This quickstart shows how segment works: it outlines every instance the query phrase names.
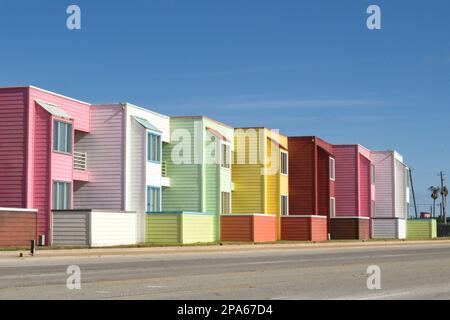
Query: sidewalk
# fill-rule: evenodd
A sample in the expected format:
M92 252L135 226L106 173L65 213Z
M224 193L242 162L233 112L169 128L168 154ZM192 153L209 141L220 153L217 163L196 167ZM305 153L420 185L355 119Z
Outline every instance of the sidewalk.
M268 250L304 250L313 249L350 248L373 247L424 245L429 245L450 244L450 239L441 239L437 240L413 240L409 241L401 240L389 240L383 241L377 240L373 241L333 241L317 243L303 242L285 242L265 244L239 244L225 243L221 245L203 245L181 246L151 247L122 247L102 248L48 249L48 248L37 250L35 257L51 258L54 257L83 257L123 255L164 254L173 254L221 252L238 252ZM21 252L25 258L30 256L29 250L16 250L12 251L0 251L0 259L19 258Z

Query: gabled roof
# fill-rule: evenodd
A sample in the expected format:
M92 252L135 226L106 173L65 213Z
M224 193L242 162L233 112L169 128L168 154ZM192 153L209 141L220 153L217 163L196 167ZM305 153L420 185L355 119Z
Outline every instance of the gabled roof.
M206 130L211 133L211 134L215 136L223 141L224 141L228 142L229 140L222 134L218 131L212 128L208 127L206 127Z
M148 121L147 120L136 116L132 116L133 120L134 119L143 126L147 129L152 131L161 133L161 130L160 130L153 125Z
M45 102L39 100L35 100L35 102L51 114L56 117L68 119L72 120L73 118L62 109L55 105Z

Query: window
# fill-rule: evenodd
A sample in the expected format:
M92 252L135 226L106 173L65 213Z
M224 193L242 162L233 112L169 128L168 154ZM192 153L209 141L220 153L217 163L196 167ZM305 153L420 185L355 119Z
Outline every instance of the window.
M336 215L336 199L332 197L330 199L330 217L335 217Z
M53 195L52 207L53 209L60 210L66 210L71 208L71 184L70 182L66 182L54 181L53 184L52 197Z
M159 187L154 187L148 186L147 189L147 212L161 212L160 197L161 192Z
M329 166L330 180L335 180L335 159L330 157L329 160Z
M281 174L287 175L288 173L288 154L285 152L281 152Z
M230 214L231 212L231 194L228 192L222 192L222 208L221 213L224 214Z
M147 160L153 162L157 162L158 164L161 160L161 139L160 135L152 134L153 133L148 133L147 144Z
M281 197L281 215L285 216L289 214L288 205L288 196L284 195L283 195Z
M58 121L55 120L53 129L54 133L53 142L53 150L58 152L71 153L72 151L72 125L69 123Z
M371 184L375 184L376 182L376 176L375 165L371 164Z
M222 144L221 147L221 166L225 168L230 168L230 162L231 164L230 157L230 146L227 144Z

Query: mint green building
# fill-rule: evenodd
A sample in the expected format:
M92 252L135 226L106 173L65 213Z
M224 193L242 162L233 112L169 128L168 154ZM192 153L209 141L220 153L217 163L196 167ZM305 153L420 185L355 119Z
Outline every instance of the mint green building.
M201 116L190 116L186 117L170 117L171 143L163 145L163 164L166 176L170 177L170 187L162 189L162 203L163 213L147 215L147 242L162 243L164 239L170 242L176 241L180 243L210 242L220 240L220 213L231 213L231 193L232 189L231 174L231 150L233 150L234 134L234 128L209 118ZM196 227L190 227L190 220L195 220ZM181 239L179 230L183 230ZM213 231L214 239L210 238ZM170 230L164 235L164 230ZM201 226L202 232L198 232ZM175 228L178 232L174 233Z

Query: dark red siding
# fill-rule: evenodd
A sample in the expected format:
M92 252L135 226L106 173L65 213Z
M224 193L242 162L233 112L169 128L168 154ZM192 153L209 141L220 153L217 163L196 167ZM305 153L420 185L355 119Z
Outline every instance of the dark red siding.
M288 137L289 153L289 210L291 215L310 215L315 213L315 160L314 156L315 152L315 144L312 137L293 137L295 138Z
M8 211L0 211L0 247L29 247L31 240L37 240L36 231L36 212L21 212L12 210Z
M329 172L329 159L332 154L332 145L316 137L288 137L289 153L289 210L291 215L320 215L329 216L330 200L331 193L333 192Z
M331 220L331 239L336 240L364 240L369 239L370 234L369 227L370 221L369 219L349 218L336 218Z
M9 207L24 208L27 206L26 192L26 128L27 114L26 110L27 98L27 91L24 89L2 89L0 92L0 207Z
M292 216L290 217L281 217L281 240L296 241L323 241L327 240L328 235L327 228L327 218L316 218L304 216Z
M276 241L276 217L272 215L261 216L259 215L236 215L231 214L229 215L221 215L221 241L237 241L260 242L271 242Z

